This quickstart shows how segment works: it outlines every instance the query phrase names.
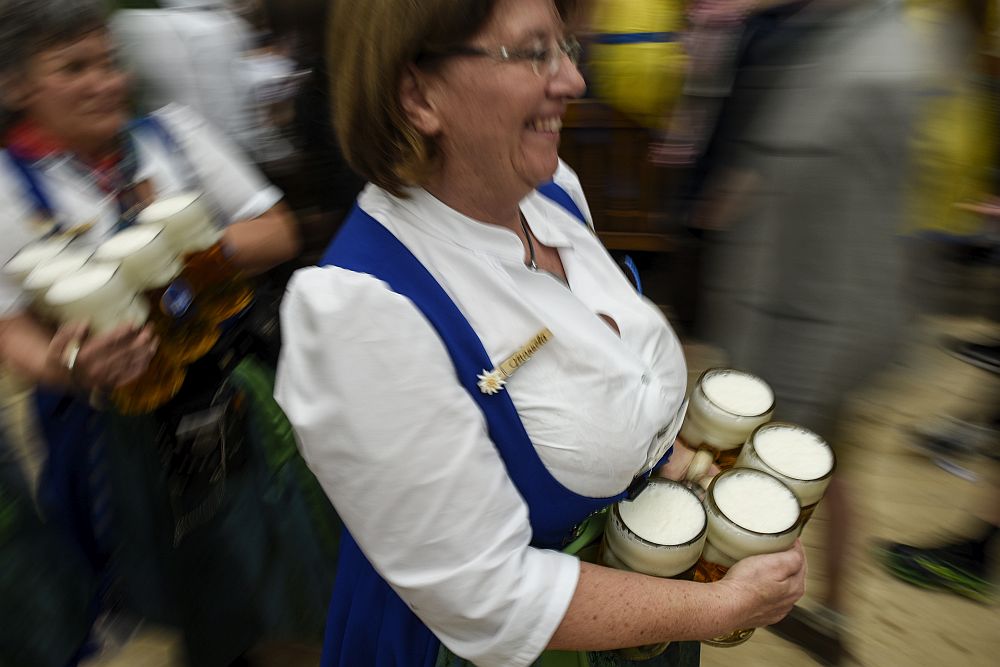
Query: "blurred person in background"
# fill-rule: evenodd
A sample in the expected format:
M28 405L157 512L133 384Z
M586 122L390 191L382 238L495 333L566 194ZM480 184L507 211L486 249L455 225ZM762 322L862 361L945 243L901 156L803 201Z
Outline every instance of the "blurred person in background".
M659 309L636 293L592 232L589 210L576 175L558 158L559 131L568 101L582 94L585 86L575 64L580 48L566 30L573 1L491 0L370 0L336 5L330 41L335 126L349 162L370 181L321 264L295 274L281 309L285 335L275 394L295 427L300 446L346 524L324 646L323 665L515 666L537 664L629 665L609 649L673 640L666 652L645 665L696 665L700 660L697 639L778 620L800 595L806 570L801 548L743 560L713 584L661 579L584 562L564 552L587 517L622 498L654 469L677 479L691 458L668 456L683 414L686 371L680 345ZM516 374L504 380L489 369L544 331Z
M731 78L731 92L723 104L703 158L700 194L690 224L707 233L699 327L702 337L727 351L731 366L747 369L767 379L776 392L777 419L803 424L836 443L846 396L890 360L903 332L901 228L911 132L925 63L896 2L879 0L788 0L758 12L740 4L743 23ZM772 630L801 645L823 664L838 664L845 659L843 566L851 528L848 492L843 475L835 475L825 497L828 586L816 612L798 607Z
M0 663L6 666L59 667L73 663L91 630L92 602L98 583L92 568L83 554L67 533L41 517L37 511L32 487L20 461L10 456L12 448L4 432L0 430Z
M908 0L908 14L930 52L937 54L926 103L914 139L914 175L906 215L911 272L907 278L915 295L919 295L921 314L956 314L983 306L982 267L989 267L1000 241L996 220L987 210L996 203L986 196L996 191L998 178L997 161L998 131L1000 124L997 102L998 77L996 48L998 11L995 3L988 0Z
M998 80L999 13L996 4L983 0L958 0L947 4L912 0L912 15L937 43L942 67L936 88L941 91L928 106L915 150L920 158L912 201L914 290L922 293L921 308L925 313L955 312L979 304L951 303L962 292L982 293L991 287L959 282L971 265L989 265L997 260L1000 213L996 192L1000 191L998 160ZM995 600L996 587L991 581L1000 531L1000 483L979 465L985 460L1000 461L1000 409L983 421L944 416L918 428L913 435L917 449L947 471L973 481L983 478L988 488L986 502L975 511L964 529L923 548L902 543L879 545L878 552L891 575L916 585L948 591L985 603ZM995 341L945 339L945 349L957 358L994 375L1000 374L1000 344Z
M330 73L326 58L330 16L335 3L330 0L262 0L261 14L273 37L308 76L303 81L293 102L293 119L290 124L290 136L297 150L292 168L274 177L286 193L301 223L303 251L297 264L303 266L315 264L350 209L365 181L353 171L344 158L333 127Z
M878 545L876 551L889 573L897 578L920 587L947 591L986 604L995 603L997 599L997 587L995 583L997 555L1000 548L1000 477L997 470L1000 465L1000 431L990 428L989 435L970 442L968 438L956 445L950 445L944 456L952 456L959 447L964 458L973 456L977 462L992 460L992 469L985 473L986 496L984 502L973 511L961 529L949 531L951 535L920 547L895 541ZM938 449L934 456L943 456Z
M55 328L32 311L19 285L5 275L0 283L0 360L37 387L34 397L47 444L38 501L46 525L57 527L75 551L64 554L68 562L78 556L88 565L99 593L87 616L113 620L122 608L183 630L189 665L227 666L248 649L272 638L319 638L337 538L320 532L333 513L296 453L287 423L271 397L271 370L248 355L256 338L243 315L229 324L215 349L191 367L178 397L155 413L134 418L92 408L86 397L129 382L143 372L157 345L148 327L121 327L109 334L91 335L83 322ZM0 211L4 216L0 264L30 242L54 231L72 236L71 246L90 250L131 221L142 204L188 190L202 191L218 211L224 247L234 267L253 275L295 256L299 243L295 222L275 189L227 139L192 110L175 104L133 122L128 111L128 78L120 66L102 3L96 0L0 0L0 67L5 151L0 154ZM211 413L196 442L181 440L174 432L186 416ZM45 620L24 616L1 630L6 634ZM30 606L3 595L4 614ZM67 660L84 647L70 646L61 651ZM12 546L31 548L17 532Z
M260 164L264 165L288 158L292 149L270 115L274 103L290 99L296 86L290 83L295 70L294 60L271 49L264 49L258 30L233 8L236 3L226 0L159 0L159 9L122 9L114 13L110 25L122 59L132 74L135 97L141 112L148 113L171 103L182 104L194 110Z

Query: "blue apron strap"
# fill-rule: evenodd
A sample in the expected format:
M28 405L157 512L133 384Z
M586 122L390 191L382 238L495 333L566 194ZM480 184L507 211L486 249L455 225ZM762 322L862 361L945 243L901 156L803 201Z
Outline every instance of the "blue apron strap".
M54 219L54 208L42 185L37 171L28 159L19 156L8 149L5 153L9 161L22 183L25 195L30 202L35 213L47 219Z
M584 224L588 224L585 216L570 195L561 187L553 181L542 185L537 188L538 192L565 209ZM623 265L631 275L632 281L638 293L643 294L642 284L637 266L631 256L626 255L623 261Z
M579 220L582 224L587 225L588 223L586 218L571 196L561 186L557 185L554 180L542 185L537 188L538 192L547 198L559 205Z
M181 148L171 133L155 115L149 115L144 117L133 120L129 126L130 131L144 131L154 136L171 152L177 153L181 151Z

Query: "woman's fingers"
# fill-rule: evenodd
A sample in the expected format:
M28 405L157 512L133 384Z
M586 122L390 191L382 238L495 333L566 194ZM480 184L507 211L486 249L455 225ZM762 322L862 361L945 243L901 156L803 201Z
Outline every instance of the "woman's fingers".
M126 384L139 377L146 369L156 351L157 341L150 326L138 329L128 325L123 325L110 332L87 339L77 355L76 364L81 375L86 378L90 387L112 388Z

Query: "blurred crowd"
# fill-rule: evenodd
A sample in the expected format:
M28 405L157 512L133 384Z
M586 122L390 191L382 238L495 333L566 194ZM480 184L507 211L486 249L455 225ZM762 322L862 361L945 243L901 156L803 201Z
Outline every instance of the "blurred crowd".
M368 180L350 166L337 136L367 136L364 126L335 127L338 84L330 41L352 29L344 0L63 0L0 0L0 263L10 267L25 247L70 233L89 252L133 224L145 204L198 188L210 200L227 265L253 285L254 303L225 325L211 352L189 365L171 400L148 414L120 414L97 395L112 387L132 386L161 355L152 326L54 327L32 307L30 294L4 269L0 287L0 667L64 667L115 652L144 622L178 629L188 665L210 667L263 664L272 645L321 646L337 565L342 524L280 404L273 398L283 336L279 308L291 273L318 262ZM838 448L848 398L891 364L923 316L969 312L953 295L989 292L968 267L995 267L1000 258L1000 8L993 0L591 0L580 4L572 27L581 42L588 98L649 138L636 174L669 174L672 201L664 204L670 231L694 242L699 271L683 289L696 293L696 316L680 337L713 345L732 366L764 376L775 392L776 418L809 427ZM878 544L886 575L990 604L995 601L1000 493L938 544ZM817 607L797 607L773 629L825 665L849 664L851 636L842 573L854 525L850 480L835 476L824 499L827 586ZM948 414L912 435L919 450L951 474L969 474L962 461L1000 461L1000 404L990 418ZM1000 326L995 339L939 341L950 353L990 374L1000 374ZM594 172L573 164L584 182L614 177L610 157ZM521 217L532 269L546 256ZM995 301L970 306L996 325ZM562 141L588 141L585 118ZM584 212L600 235L606 210Z

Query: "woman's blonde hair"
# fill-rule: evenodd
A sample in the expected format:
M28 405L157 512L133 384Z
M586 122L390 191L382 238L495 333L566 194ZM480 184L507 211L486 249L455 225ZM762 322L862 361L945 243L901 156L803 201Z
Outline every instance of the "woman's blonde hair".
M363 0L358 2L336 2L330 23L327 55L329 63L333 122L341 149L352 168L369 181L397 195L406 187L421 184L434 169L438 158L435 142L417 131L410 123L399 99L399 87L405 69L423 54L441 52L464 43L485 27L498 0ZM564 18L575 8L576 0L554 0L555 7Z

